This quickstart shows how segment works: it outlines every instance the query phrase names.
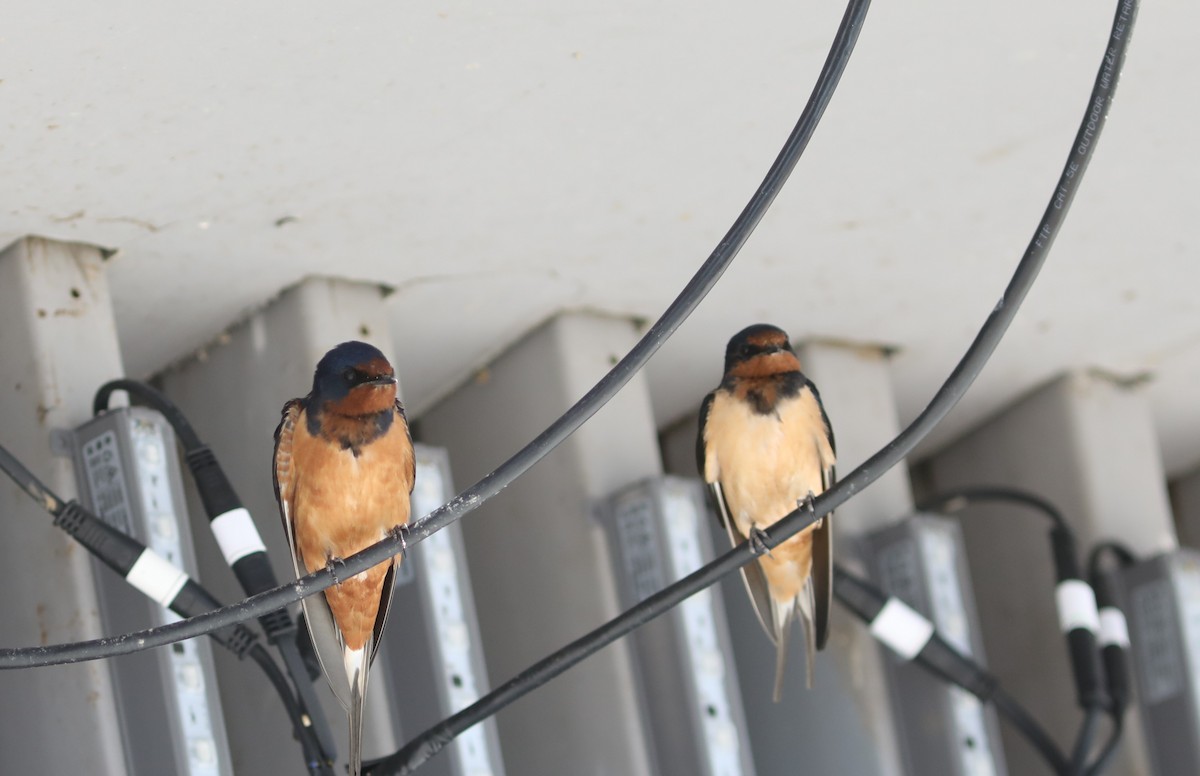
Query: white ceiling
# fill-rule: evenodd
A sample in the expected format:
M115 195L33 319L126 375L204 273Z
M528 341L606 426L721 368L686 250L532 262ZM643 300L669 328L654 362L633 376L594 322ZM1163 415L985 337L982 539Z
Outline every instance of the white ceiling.
M134 376L154 373L307 274L337 275L389 284L398 361L409 406L416 415L530 327L558 310L585 308L654 319L729 227L776 153L807 97L843 9L840 3L528 0L444 2L57 2L9 0L0 37L0 162L4 183L0 244L32 232L117 248L110 279L126 363ZM1114 10L1112 2L1022 0L981 4L936 0L920 3L876 3L845 78L806 156L774 208L717 289L649 367L655 410L662 425L691 410L718 378L724 341L746 323L767 319L788 328L794 339L833 338L895 345L894 377L903 420L925 406L997 299L1051 192L1083 110ZM1200 309L1196 294L1200 243L1193 230L1200 176L1195 143L1198 6L1193 0L1158 0L1144 9L1109 124L1086 182L1041 278L987 371L931 442L936 445L1063 369L1096 367L1124 376L1151 375L1148 392L1171 473L1200 463Z

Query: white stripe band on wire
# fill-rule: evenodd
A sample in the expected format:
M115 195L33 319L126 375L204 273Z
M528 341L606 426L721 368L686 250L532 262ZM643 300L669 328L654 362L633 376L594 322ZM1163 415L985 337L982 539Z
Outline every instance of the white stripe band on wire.
M146 547L125 577L127 582L164 607L168 606L174 599L188 580L187 574L151 549Z
M1126 617L1123 612L1115 607L1105 607L1099 611L1099 641L1101 647L1116 645L1128 649L1130 645L1130 640Z
M211 521L211 529L225 559L227 564L231 566L242 558L253 553L267 551L263 543L249 512L244 508L239 507L221 514Z
M1095 634L1100 631L1100 621L1094 591L1086 582L1078 579L1068 579L1059 583L1056 589L1056 599L1060 625L1063 632L1067 633L1078 628L1084 628Z
M934 633L933 623L899 599L890 597L870 625L870 631L874 637L881 641L906 660L911 660L917 656L928 642Z

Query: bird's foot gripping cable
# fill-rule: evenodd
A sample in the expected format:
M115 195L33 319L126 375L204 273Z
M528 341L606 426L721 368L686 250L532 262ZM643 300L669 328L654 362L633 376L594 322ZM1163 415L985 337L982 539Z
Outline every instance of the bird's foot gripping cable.
M339 573L345 567L346 563L345 559L341 557L332 555L327 557L326 569L327 568L335 586L340 586L344 580L341 577Z
M396 526L388 532L388 537L395 539L399 542L401 548L400 557L403 559L407 557L408 545L407 536L408 538L408 528L407 524L402 524Z
M815 514L815 494L810 490L804 498L797 501L797 508L806 512L813 516L814 516L814 524L816 523Z
M752 526L748 540L751 549L755 556L759 556L766 555L772 558L771 549L769 543L769 538L765 531L757 526Z

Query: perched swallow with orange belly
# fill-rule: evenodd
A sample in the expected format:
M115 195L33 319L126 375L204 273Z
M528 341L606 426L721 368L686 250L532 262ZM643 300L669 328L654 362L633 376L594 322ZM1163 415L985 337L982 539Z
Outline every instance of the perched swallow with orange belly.
M340 344L325 355L317 365L310 394L287 402L275 434L274 483L297 577L340 562L403 528L408 522L415 475L414 450L404 411L397 397L397 383L393 367L376 347L353 341ZM312 641L332 691L348 712L350 732L349 773L355 776L361 773L363 706L370 665L377 651L392 598L398 556L302 601Z
M791 621L798 615L804 621L808 683L811 688L815 654L827 641L832 589L832 535L827 517L768 551L762 537L763 530L825 490L834 483L835 447L832 430L815 386L805 375L784 331L762 323L742 330L730 340L725 354L725 374L718 388L706 397L701 407L697 451L698 468L714 494L722 524L734 545L749 540L760 556L741 568L742 576L759 619L777 649L774 700L780 701Z

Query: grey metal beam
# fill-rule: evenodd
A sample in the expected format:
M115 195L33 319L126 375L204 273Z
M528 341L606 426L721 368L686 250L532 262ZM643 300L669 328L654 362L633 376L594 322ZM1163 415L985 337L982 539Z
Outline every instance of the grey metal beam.
M634 481L662 473L645 379L639 374L586 425L508 488L462 521L490 676L501 682L619 612L611 552L591 509L595 501ZM448 448L460 479L470 482L483 476L538 433L584 393L636 340L633 325L623 320L573 312L540 326L418 420L419 439ZM628 644L621 640L500 713L497 719L508 772L536 776L594 773L646 776L657 771L638 699L634 661Z
M51 431L71 429L91 416L92 393L100 383L124 373L104 268L105 252L93 246L29 237L8 246L0 255L0 434L4 445L64 498L77 494L71 460L51 452ZM119 776L127 770L110 666L103 661L0 673L0 758L7 773L80 773ZM7 479L0 483L0 517L3 521L4 541L0 543L0 586L4 589L0 638L6 645L26 647L106 636L100 617L90 556L50 523L50 517Z

